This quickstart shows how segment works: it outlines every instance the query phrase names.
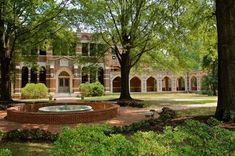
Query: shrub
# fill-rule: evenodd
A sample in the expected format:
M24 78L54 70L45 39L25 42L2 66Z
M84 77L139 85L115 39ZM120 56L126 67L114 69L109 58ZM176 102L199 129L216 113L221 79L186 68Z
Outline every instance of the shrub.
M21 94L22 98L33 98L31 99L40 98L46 98L48 94L48 88L44 85L46 84L40 83L36 84L32 83L28 83L23 89L22 87Z
M216 119L216 118L211 117L207 120L207 124L210 126L217 126L222 123L222 122Z
M97 82L89 84L91 85L91 96L102 96L104 93L104 87L101 83L97 81Z
M129 156L133 148L133 144L129 141L123 136L119 134L113 135L107 135L108 131L110 131L110 127L106 125L89 125L91 126L86 125L82 125L77 128L73 129L64 129L60 135L58 140L55 143L55 145L52 151L52 155L58 156L61 155L67 156L80 155L84 155L97 156L118 155Z
M12 154L10 150L6 149L0 149L0 156L11 156Z
M162 144L156 139L158 139L157 135L158 134L151 131L149 132L139 132L135 133L131 138L131 142L132 141L135 147L135 150L133 155L144 156L148 155L151 156L157 155L158 156L162 156L169 151L169 147Z
M171 149L167 155L187 155L196 156L200 155L213 156L231 155L235 154L235 134L232 132L225 129L220 128L216 127L211 127L205 124L192 120L187 120L184 125L180 126L175 127L177 128L167 127L162 135L159 135L158 139L161 140L163 145L168 146L168 144Z
M159 119L164 121L172 119L176 117L176 112L173 110L167 107L163 107L162 110L163 111L158 114L160 115Z
M100 82L96 82L94 83L84 83L80 85L80 89L81 95L82 97L97 96L102 96L104 93L104 87Z
M218 127L211 127L198 121L188 120L182 125L174 128L170 127L165 127L164 133L148 132L138 132L133 135L126 137L121 134L112 134L112 128L106 125L82 125L77 128L73 129L68 128L63 130L58 139L55 143L55 145L52 151L52 155L56 156L62 155L66 156L81 155L97 156L96 155L102 156L111 155L134 156L157 155L161 156L166 155L172 155L176 156L187 155L194 156L203 155L210 156L235 155L235 133Z
M47 131L40 129L17 129L5 133L4 137L3 135L3 140L10 141L23 141L21 142L28 141L37 141L35 142L41 141L45 142L45 141L49 142L53 142L57 139L58 135L59 134L54 134L48 131Z

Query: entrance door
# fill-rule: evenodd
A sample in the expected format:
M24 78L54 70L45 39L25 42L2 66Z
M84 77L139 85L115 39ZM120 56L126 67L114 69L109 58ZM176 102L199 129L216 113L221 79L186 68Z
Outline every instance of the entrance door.
M59 88L58 88L60 93L68 93L69 91L69 78L59 78Z
M58 92L61 93L69 93L70 91L70 77L68 73L64 71L60 73L58 79Z

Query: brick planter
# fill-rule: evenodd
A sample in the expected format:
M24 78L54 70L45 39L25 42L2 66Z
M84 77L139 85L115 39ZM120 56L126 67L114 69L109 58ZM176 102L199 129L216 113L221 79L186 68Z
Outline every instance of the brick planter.
M72 103L70 104L87 105L92 107L94 111L88 112L38 112L38 109L41 107L49 106L49 104L42 103L34 104L24 104L26 105L12 107L7 109L7 120L22 123L43 124L68 124L83 123L94 122L111 119L112 118L117 116L119 112L119 105L117 105L109 103L104 103L99 102L95 103ZM58 103L56 104L52 104L55 105L62 105L62 103Z

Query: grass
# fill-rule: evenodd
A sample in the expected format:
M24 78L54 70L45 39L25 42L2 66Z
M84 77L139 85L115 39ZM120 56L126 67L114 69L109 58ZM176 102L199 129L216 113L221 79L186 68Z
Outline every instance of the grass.
M183 110L178 110L176 111L177 115L177 117L186 117L201 116L214 115L216 108L214 107L206 107L202 108L195 108Z
M20 143L12 142L8 142L6 143L2 143L0 146L0 148L6 148L10 150L11 151L13 156L48 156L51 150L52 146L52 144L40 143Z
M215 96L207 96L198 94L190 93L147 93L149 94L145 93L139 94L140 93L131 94L132 98L142 100L145 104L147 106L152 106L150 105L157 106L169 105L178 104L199 104L212 103L216 103L217 101L217 97ZM119 94L110 94L112 95L108 95L97 97L87 97L86 96L85 101L104 101L116 99L119 97Z

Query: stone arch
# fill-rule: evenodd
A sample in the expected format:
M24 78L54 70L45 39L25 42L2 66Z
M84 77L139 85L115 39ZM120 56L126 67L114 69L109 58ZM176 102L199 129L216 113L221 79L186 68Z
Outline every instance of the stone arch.
M134 77L130 80L130 91L133 92L141 92L141 79L136 76Z
M152 92L157 91L157 82L155 78L151 76L151 77L148 78L146 84L147 82L147 92Z
M121 78L122 77L118 76L117 77L113 79L112 83L113 85L112 84L113 89L112 87L113 92L121 92Z
M170 78L167 76L165 76L162 80L162 91L171 91L172 90L171 86L171 82L172 83Z
M194 76L192 76L191 79L191 89L192 91L196 91L197 89L197 78Z
M46 86L46 69L43 65L40 70L39 77L39 81L40 83L44 83Z
M178 78L177 79L177 91L185 91L185 81L183 77L182 76Z
M21 86L22 88L25 87L25 86L28 82L28 76L29 72L28 67L24 66L23 68L22 66L21 74L21 78L22 82L21 80Z

